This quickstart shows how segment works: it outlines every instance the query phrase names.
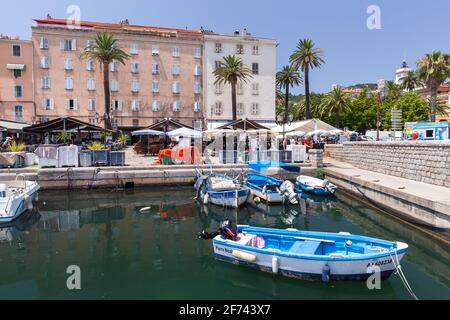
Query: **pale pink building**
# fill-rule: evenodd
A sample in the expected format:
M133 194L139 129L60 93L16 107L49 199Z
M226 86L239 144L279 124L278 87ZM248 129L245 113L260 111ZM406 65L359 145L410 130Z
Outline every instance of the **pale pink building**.
M63 116L70 116L94 124L101 125L99 118L105 114L102 71L98 63L82 60L80 56L82 52L95 37L98 32L107 32L113 34L121 48L132 56L126 65L114 64L110 66L111 91L113 116L113 126L125 130L146 127L159 120L169 117L191 126L203 125L203 100L202 87L203 79L202 70L203 52L202 31L130 25L126 23L115 24L92 22L81 22L80 27L75 29L68 26L65 20L51 19L35 19L37 25L32 27L32 42L34 46L34 81L37 123Z
M0 37L0 119L19 122L32 123L35 113L33 75L33 47L31 41L25 41L17 39L12 39L8 37Z

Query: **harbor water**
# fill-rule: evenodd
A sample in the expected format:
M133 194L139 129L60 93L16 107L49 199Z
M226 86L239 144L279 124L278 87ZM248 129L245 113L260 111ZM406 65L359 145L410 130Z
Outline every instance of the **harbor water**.
M336 198L305 198L298 206L269 208L264 205L243 208L238 211L212 206L201 206L193 200L195 193L192 188L98 191L41 192L33 209L12 225L0 227L0 299L259 299L263 300L280 299L412 299L397 274L382 282L380 290L369 290L365 282L342 282L326 283L287 278L215 260L211 242L198 239L197 235L203 228L213 232L226 217L239 224L278 228L295 228L303 230L335 232L347 232L409 243L410 248L402 263L403 270L418 299L450 299L450 251L447 245L401 222L341 194ZM79 266L81 290L68 290L68 266ZM151 207L146 213L139 212L143 207Z

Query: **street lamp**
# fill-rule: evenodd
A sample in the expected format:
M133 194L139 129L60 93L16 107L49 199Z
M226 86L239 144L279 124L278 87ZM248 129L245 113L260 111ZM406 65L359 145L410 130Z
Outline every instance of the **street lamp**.
M285 139L285 133L286 135L285 128L286 124L290 125L293 121L293 117L294 118L292 114L287 114L289 113L285 110L284 114L281 114L277 115L276 120L277 125L283 125L283 143Z
M383 89L377 91L377 121L376 125L377 129L377 141L380 141L380 124L381 126L380 119L380 108L386 98L387 94L387 91L385 87L381 88Z

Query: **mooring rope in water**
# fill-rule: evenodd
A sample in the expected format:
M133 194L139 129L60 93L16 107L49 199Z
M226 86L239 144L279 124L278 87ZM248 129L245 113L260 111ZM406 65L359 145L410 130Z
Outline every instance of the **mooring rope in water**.
M396 274L398 274L400 279L410 295L416 300L419 300L406 278L406 277L404 274L398 257L397 250L395 250L395 256L396 260L391 254L391 251L389 251L389 254L391 258L396 269Z

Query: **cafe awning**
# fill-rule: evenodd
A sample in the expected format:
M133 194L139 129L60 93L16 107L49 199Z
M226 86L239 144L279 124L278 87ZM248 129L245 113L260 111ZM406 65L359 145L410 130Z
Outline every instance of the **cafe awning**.
M7 64L6 67L9 70L19 70L23 71L25 69L25 65L23 64Z
M22 132L25 127L29 126L29 124L25 123L18 122L5 120L0 120L0 130L3 131L18 132Z
M60 131L69 131L74 129L87 132L100 132L107 131L111 132L111 130L107 130L102 128L80 120L74 118L68 117L57 118L57 119L46 122L23 128L23 131L27 133L32 133L39 134L50 133Z

